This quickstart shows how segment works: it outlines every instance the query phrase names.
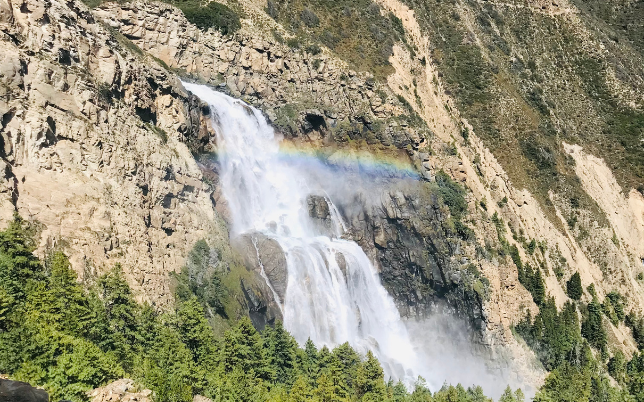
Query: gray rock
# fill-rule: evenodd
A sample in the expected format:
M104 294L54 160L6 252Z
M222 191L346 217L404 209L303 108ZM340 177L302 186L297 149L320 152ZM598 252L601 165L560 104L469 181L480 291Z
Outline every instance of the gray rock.
M46 391L32 387L31 385L25 382L15 381L3 379L0 379L0 402L49 402L49 396Z

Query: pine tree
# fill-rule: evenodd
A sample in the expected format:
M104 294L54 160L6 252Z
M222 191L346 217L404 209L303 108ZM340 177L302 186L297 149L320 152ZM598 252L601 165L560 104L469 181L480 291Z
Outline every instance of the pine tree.
M433 398L431 392L427 387L425 379L419 376L415 384L415 387L409 399L410 402L432 402Z
M624 355L621 351L617 351L613 357L609 361L607 367L609 374L620 384L624 384L626 379L626 363Z
M593 298L592 302L588 304L588 312L586 318L582 324L581 333L588 341L590 345L603 352L605 351L607 340L607 335L602 323L602 307L596 298Z
M536 304L540 306L544 303L546 295L545 290L545 286L541 272L539 268L535 268L533 277L532 281L533 285L533 298Z
M153 346L147 352L142 367L144 381L155 393L155 401L188 402L192 400L192 384L196 383L194 375L196 371L191 352L181 339L177 331L170 326L161 325Z
M89 301L81 286L77 281L77 275L72 269L68 259L62 252L55 252L51 257L49 262L50 270L49 286L52 296L55 300L54 307L59 318L57 326L77 335L85 335L89 333L92 323L91 310L89 305Z
M579 273L576 271L566 283L567 294L571 299L575 300L579 300L583 294L583 290Z
M260 335L253 326L248 317L242 317L237 326L225 332L220 355L222 367L226 372L232 372L235 368L239 368L246 373L251 373L259 378L271 381L274 376L269 364L269 360L267 355Z
M318 366L317 371L320 372L328 367L333 359L333 356L325 344L319 351L317 360Z
M368 351L366 361L358 366L355 383L357 396L361 401L383 401L386 395L383 371L378 361L373 355L371 351Z
M314 343L309 338L305 344L305 347L302 355L301 364L301 369L304 374L310 379L310 384L313 385L315 380L318 375L318 352L316 347Z
M278 383L291 384L294 379L294 373L295 369L297 344L295 340L283 327L281 321L277 321L275 326L271 331L267 331L268 335L265 340L270 358L272 368L275 373L275 379Z
M137 343L139 334L137 326L137 316L139 307L134 300L130 289L123 275L122 269L120 265L116 264L114 268L108 273L100 278L97 283L100 297L103 304L108 325L112 334L112 338L113 348L122 356L130 353L133 345Z
M393 380L391 379L386 383L387 400L394 402L405 402L408 397L408 393L407 389L403 383L399 381L394 384Z
M523 402L522 400L520 401L517 400L514 394L509 386L508 385L499 399L498 402Z
M35 249L33 242L25 229L25 225L22 219L16 216L7 229L0 232L0 289L3 289L5 294L5 302L12 301L11 309L15 306L19 306L19 303L24 300L28 287L28 283L42 281L45 279L41 263L31 252Z
M290 402L304 402L312 400L313 394L310 386L305 376L298 376L291 388L287 401Z
M333 357L332 364L340 371L342 378L342 384L346 384L347 391L354 388L354 380L356 377L357 370L360 363L360 357L350 345L346 342L340 345L333 350Z
M194 296L190 300L180 303L176 314L177 320L177 328L183 342L191 352L195 363L203 364L207 362L209 358L212 360L215 350L215 344L212 330L207 321L202 306ZM214 361L208 362L214 365Z

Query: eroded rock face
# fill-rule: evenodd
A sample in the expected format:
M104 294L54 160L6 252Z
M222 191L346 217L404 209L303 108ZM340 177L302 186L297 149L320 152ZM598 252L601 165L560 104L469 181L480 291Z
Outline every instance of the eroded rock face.
M358 196L338 206L351 228L347 236L359 243L377 265L384 285L396 301L400 312L403 316L423 318L431 313L439 299L447 300L452 311L471 320L479 328L485 319L483 307L486 294L474 292L469 285L473 279L466 268L471 261L463 251L468 244L448 229L449 212L445 206L440 204L436 194L421 182L401 182L383 189L378 200L369 199L363 196Z
M0 217L5 224L16 211L25 218L38 223L40 230L40 253L50 247L64 248L82 280L90 279L119 262L138 296L157 305L164 305L171 299L166 272L179 268L193 243L217 230L211 226L217 215L210 199L211 189L202 183L202 173L191 153L207 147L211 138L200 101L185 91L179 81L147 56L128 49L127 39L113 36L80 2L27 0L19 3L0 0L0 29L5 37L0 42L0 110L2 125L0 131Z

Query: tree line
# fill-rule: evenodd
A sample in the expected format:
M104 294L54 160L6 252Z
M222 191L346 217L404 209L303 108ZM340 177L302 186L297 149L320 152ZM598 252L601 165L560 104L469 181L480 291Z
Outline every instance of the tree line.
M362 356L346 343L331 350L325 346L319 348L309 340L302 348L279 322L258 332L247 317L242 317L220 337L216 337L204 313L204 306L218 305L209 298L198 297L190 292L191 286L179 286L174 308L160 313L149 305L136 302L119 266L99 277L89 286L79 283L66 256L60 251L51 252L41 260L33 254L35 246L25 223L18 217L0 235L0 373L46 388L53 400L86 401L88 391L121 377L130 377L152 391L155 402L191 401L194 395L200 394L218 401L303 401L490 402L480 387L446 386L432 394L420 377L412 392L401 383L385 379L381 366L372 353ZM508 389L501 402L523 402L523 394Z

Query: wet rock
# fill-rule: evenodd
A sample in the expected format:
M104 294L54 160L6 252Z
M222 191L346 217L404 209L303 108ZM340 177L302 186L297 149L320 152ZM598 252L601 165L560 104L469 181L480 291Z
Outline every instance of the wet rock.
M246 267L261 277L261 273L262 267L271 285L277 294L280 300L284 300L288 278L286 260L284 252L277 241L266 236L260 233L251 233L242 235L233 240L233 247L239 251L244 257L244 262Z
M321 196L313 195L309 195L307 198L307 203L308 207L309 215L312 218L325 220L330 218L330 213L328 204L325 198Z

